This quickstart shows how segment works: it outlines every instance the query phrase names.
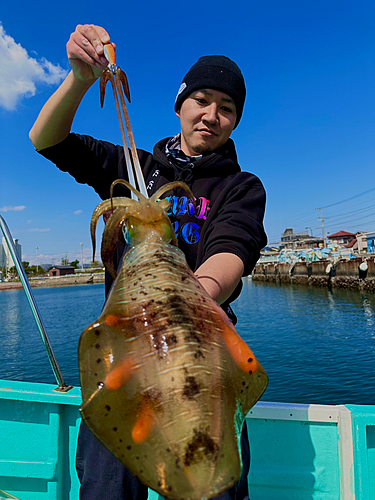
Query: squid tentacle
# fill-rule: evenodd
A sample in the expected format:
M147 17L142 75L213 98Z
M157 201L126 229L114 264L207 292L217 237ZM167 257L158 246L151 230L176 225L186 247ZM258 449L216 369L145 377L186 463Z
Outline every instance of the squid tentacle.
M167 216L166 212L170 206L170 202L166 199L157 201L161 195L168 191L177 187L182 187L190 197L195 207L197 205L193 194L189 187L182 181L176 181L168 183L157 190L152 197L148 199L127 181L122 179L117 179L112 184L110 190L110 200L106 200L100 203L94 211L91 222L91 236L93 248L93 260L95 256L96 246L96 238L95 233L98 220L105 212L112 210L112 213L108 220L103 233L101 252L102 260L106 268L115 279L117 274L113 264L113 254L115 249L121 238L122 230L124 225L131 214L137 213L141 206L147 204L155 204L165 216L169 224L172 228L171 224ZM113 193L114 187L119 184L124 185L138 197L139 201L121 197L113 197ZM178 241L172 229L172 238L171 244L178 247Z
M94 260L96 248L96 229L99 218L108 211L113 210L112 200L104 200L96 207L92 216L90 227L90 231L93 249L93 260ZM130 199L119 197L114 199L116 206L115 208L126 207L129 205L129 200ZM135 200L130 200L132 203Z
M101 215L102 215L106 212L111 209L111 201L109 200L105 200L99 204L95 209L92 216L90 226L90 231L92 243L93 251L93 261L95 260L96 244L96 229L98 221Z
M148 199L144 196L135 188L127 181L123 179L118 179L113 182L111 186L110 192L111 200L113 196L113 190L115 186L116 185L121 184L125 186L131 191L138 197L140 201L145 201Z
M110 78L111 73L108 71L104 71L100 79L100 100L101 108L103 108L104 104L105 94L107 82L111 79Z
M129 103L131 103L129 86L127 77L124 71L119 67L118 67L116 71L116 77L121 81L124 91L124 93L127 98Z
M126 212L122 209L114 212L109 219L106 225L103 233L101 251L101 255L103 263L110 274L115 280L117 273L113 264L113 256L115 249L121 238L123 225L125 224L126 220Z
M182 187L186 192L192 200L194 207L196 207L196 203L195 198L191 190L187 185L187 184L181 181L173 181L162 186L152 195L151 199L152 201L156 201L162 194L177 187Z

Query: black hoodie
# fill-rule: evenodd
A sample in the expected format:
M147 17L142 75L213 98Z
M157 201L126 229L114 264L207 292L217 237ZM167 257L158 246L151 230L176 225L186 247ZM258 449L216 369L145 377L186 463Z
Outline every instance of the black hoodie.
M168 213L175 228L180 247L185 254L190 267L195 271L206 260L213 255L223 252L232 253L240 257L244 264L244 276L250 274L267 240L262 224L265 207L265 192L261 182L255 175L240 170L233 141L229 139L226 144L214 152L182 168L169 161L165 153L165 147L170 137L156 144L152 154L143 150L138 150L139 158L148 192L150 196L161 186L173 180L183 180L189 185L197 201L196 210L181 187L163 196L170 199L172 206ZM59 169L70 174L79 182L91 185L102 199L109 199L111 183L118 178L127 179L127 170L122 147L84 135L70 134L63 142L38 152L56 164ZM115 196L129 195L129 191L120 185L115 188ZM240 285L233 294L228 303L234 300L240 294ZM119 259L124 247L119 244L115 261Z

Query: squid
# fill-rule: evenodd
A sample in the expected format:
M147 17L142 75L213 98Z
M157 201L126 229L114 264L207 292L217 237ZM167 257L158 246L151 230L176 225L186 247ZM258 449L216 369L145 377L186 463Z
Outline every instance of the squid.
M116 180L111 187L111 199L101 202L95 209L91 224L91 233L95 255L95 231L98 219L108 211L112 211L104 230L101 250L103 262L115 280L105 305L98 319L85 329L79 340L79 361L83 400L81 411L86 424L100 441L141 481L168 500L199 500L218 496L235 484L241 474L240 436L246 414L262 395L267 385L267 375L248 345L241 338L219 305L209 296L191 271L182 252L177 245L177 240L167 213L169 202L160 198L165 192L178 186L183 187L194 202L194 196L184 183L176 181L163 186L149 200L124 180ZM114 250L123 233L131 248L124 256L118 275L112 260ZM138 200L113 196L113 186L119 183L124 184L137 196Z

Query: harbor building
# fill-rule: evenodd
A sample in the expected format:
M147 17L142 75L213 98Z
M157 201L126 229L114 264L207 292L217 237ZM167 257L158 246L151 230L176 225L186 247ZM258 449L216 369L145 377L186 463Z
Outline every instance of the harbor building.
M4 236L2 239L2 244L0 244L0 267L7 267L8 269L14 266L15 266L15 264L12 257L7 245ZM18 255L22 262L22 248L20 244L18 243L18 239L13 239L16 249L16 251Z
M59 266L57 265L52 267L53 268L49 270L49 276L54 277L56 277L68 275L75 274L75 268L69 265L62 266L64 265Z

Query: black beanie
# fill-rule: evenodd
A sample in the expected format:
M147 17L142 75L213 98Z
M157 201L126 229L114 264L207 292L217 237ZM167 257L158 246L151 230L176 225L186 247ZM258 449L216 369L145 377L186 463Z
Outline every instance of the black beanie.
M235 62L225 56L219 55L201 56L185 76L178 92L175 103L175 112L179 111L184 100L193 92L200 89L210 89L222 91L230 96L235 101L237 116L236 123L234 129L238 124L242 115L246 92L245 82L241 71Z

